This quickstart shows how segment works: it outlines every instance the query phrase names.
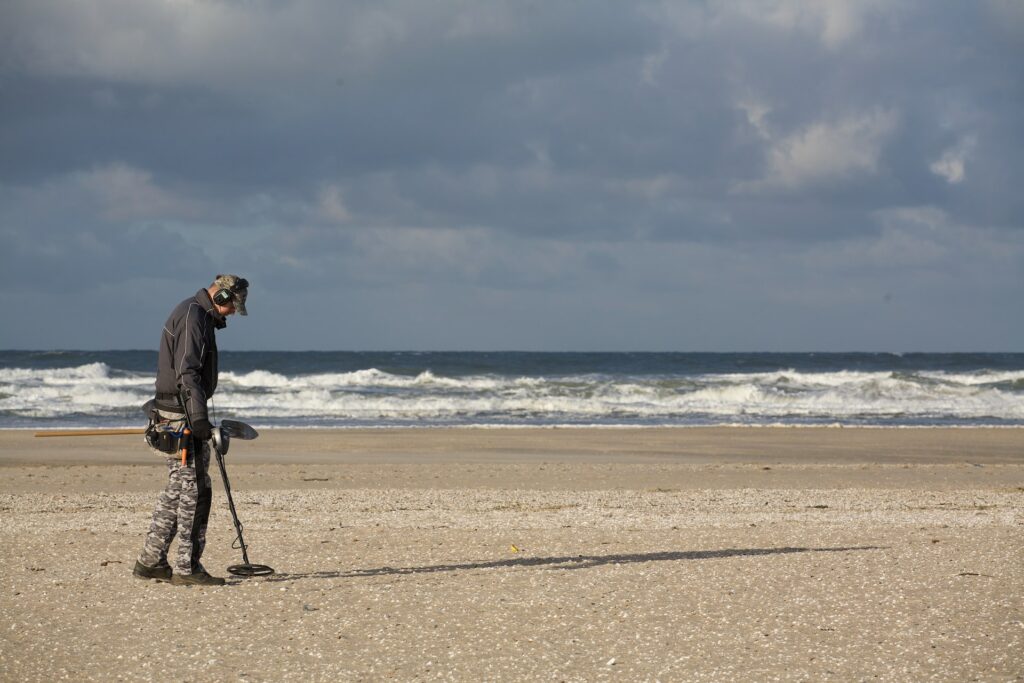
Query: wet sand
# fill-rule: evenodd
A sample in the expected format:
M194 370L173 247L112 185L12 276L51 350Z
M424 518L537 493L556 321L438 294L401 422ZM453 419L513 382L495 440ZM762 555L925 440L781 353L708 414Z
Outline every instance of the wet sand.
M279 573L267 578L233 579L223 588L182 588L134 579L129 575L166 472L135 436L34 439L31 432L0 431L0 611L0 670L3 680L580 680L1024 680L1024 431L1015 429L715 429L269 430L255 442L233 442L227 462L252 561L273 565ZM218 575L240 558L215 467L215 496L205 564Z

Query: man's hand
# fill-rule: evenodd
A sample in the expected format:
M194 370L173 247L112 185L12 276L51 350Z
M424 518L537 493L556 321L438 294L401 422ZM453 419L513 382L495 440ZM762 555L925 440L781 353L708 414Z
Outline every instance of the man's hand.
M194 438L203 441L210 439L212 435L213 426L207 418L200 418L192 421L192 431Z

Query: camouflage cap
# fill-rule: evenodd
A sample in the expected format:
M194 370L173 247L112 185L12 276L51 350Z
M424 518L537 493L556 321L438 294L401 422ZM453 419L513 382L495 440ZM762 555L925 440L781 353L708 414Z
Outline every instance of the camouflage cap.
M247 315L245 302L246 301L249 283L246 279L232 274L219 274L214 281L214 286L231 291L234 307L236 312L243 316Z

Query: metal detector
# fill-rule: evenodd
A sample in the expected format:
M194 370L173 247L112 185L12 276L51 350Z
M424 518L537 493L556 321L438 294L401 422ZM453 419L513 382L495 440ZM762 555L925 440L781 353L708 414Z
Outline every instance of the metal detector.
M228 450L231 438L246 440L255 439L258 435L257 431L246 423L225 418L213 431L212 443L222 478L237 537L232 547L241 549L244 563L228 566L227 571L231 574L244 577L269 575L274 573L274 569L267 565L250 563L247 553L247 547L243 537L243 526L238 518L225 466L224 457Z
M231 439L250 440L257 438L258 432L247 424L236 420L224 419L219 426L214 426L210 441L216 456L236 533L236 538L231 547L241 549L243 563L228 566L227 571L233 575L245 577L270 575L274 573L274 569L267 565L250 563L247 553L247 546L243 537L243 526L237 515L224 460L224 456L228 451ZM186 419L191 429L191 419L187 409L187 403L182 395L182 405L185 409Z

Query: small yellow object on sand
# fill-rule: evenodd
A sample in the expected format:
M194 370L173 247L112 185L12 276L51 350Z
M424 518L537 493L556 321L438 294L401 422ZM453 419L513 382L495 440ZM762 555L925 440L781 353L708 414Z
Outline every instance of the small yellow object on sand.
M510 545L510 551L514 553L521 552L520 548L513 544L514 545Z

